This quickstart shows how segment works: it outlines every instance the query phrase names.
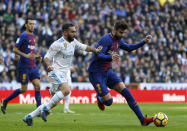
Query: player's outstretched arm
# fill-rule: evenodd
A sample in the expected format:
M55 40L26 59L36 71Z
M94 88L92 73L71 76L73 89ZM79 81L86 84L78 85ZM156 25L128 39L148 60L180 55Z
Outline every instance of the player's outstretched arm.
M143 46L144 44L149 42L152 37L151 35L147 35L145 39L139 43L135 44L130 44L122 43L124 42L120 41L120 48L124 49L125 50L130 51L135 50Z
M89 52L93 52L97 54L98 53L102 50L102 46L100 46L97 48L92 48L91 46L87 46L85 51Z
M35 54L31 53L27 54L24 53L17 49L19 48L15 47L13 49L14 53L15 53L29 59L34 59L35 58Z

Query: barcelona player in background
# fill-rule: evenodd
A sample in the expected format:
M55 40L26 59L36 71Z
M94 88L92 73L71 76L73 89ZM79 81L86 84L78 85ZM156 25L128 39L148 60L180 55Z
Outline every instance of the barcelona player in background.
M35 59L39 60L40 62L41 58L40 55L36 55L35 52L35 44L34 33L33 35L35 20L31 17L30 17L26 19L25 28L26 26L26 31L22 33L21 34L19 38L17 40L14 49L13 47L13 51L17 54L20 55L20 59L17 68L18 66L18 80L21 84L21 88L20 89L16 89L11 95L1 101L2 102L1 109L2 113L4 114L6 113L6 109L8 102L19 95L27 90L29 80L31 81L34 86L35 90L35 96L37 107L42 104L41 103L40 84L40 75L35 63Z
M119 77L112 70L112 62L116 63L120 60L120 56L118 54L118 48L120 48L124 50L129 51L135 50L141 47L146 43L148 43L152 36L150 35L146 36L146 38L139 43L135 44L127 44L125 43L120 39L124 37L128 26L125 21L117 21L114 26L112 33L107 34L100 38L100 39L96 47L102 46L103 47L100 53L96 54L93 54L88 70L89 72L89 79L92 84L94 87L97 93L98 106L100 110L104 110L105 109L105 105L108 106L112 105L113 101L113 99L107 87L111 89L113 89L119 93L123 96L124 96L127 102L130 107L134 112L136 114L142 125L147 125L153 122L153 117L148 118L147 116L144 117L139 107L134 98L130 92L125 86L125 85Z

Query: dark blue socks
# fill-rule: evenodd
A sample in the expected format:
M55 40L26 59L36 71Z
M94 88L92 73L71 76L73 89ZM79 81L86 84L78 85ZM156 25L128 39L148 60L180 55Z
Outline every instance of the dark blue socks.
M5 103L7 103L11 100L16 97L20 94L21 94L21 93L20 89L16 89L12 94L5 99L4 100ZM35 98L37 107L41 105L41 96L40 91L35 91Z
M11 100L16 97L21 93L20 89L16 89L12 94L5 99L4 100L5 103L7 103Z
M143 123L144 119L144 117L140 109L138 104L136 102L134 98L130 92L126 87L121 93L125 98L128 104L133 111L134 111L141 123Z
M35 95L36 105L38 108L41 104L41 95L40 91L35 91Z
M102 103L107 106L108 106L112 105L113 101L113 98L110 99L106 101L103 101L101 97L99 96L97 96L97 99Z

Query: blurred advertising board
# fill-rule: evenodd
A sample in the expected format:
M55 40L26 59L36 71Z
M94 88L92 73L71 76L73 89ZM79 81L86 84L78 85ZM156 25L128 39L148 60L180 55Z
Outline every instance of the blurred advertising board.
M135 98L137 102L144 103L182 103L187 102L187 90L144 90L130 89L131 92ZM93 90L83 90L73 89L72 92L70 100L71 105L72 104L81 104L96 103L97 99L96 98L96 92ZM30 90L26 92L22 94L21 94L17 97L9 102L9 103L24 104L33 104L35 103L35 99L34 94L35 94L34 90ZM113 102L116 103L126 103L126 101L123 96L113 90L110 90L110 92L113 97ZM47 90L43 90L41 91L42 97L42 103L46 103L50 98L49 91ZM0 100L10 95L13 91L14 90L0 90ZM63 103L63 101L60 101L60 103Z
M182 88L182 90L186 89L187 91L187 83L140 83L140 89L142 90L146 90L144 89L149 90L181 90Z

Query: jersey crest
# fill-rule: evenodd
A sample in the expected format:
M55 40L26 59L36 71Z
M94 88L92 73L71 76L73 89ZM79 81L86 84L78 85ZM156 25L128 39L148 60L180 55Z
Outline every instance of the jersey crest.
M64 47L67 48L67 43L64 43Z

